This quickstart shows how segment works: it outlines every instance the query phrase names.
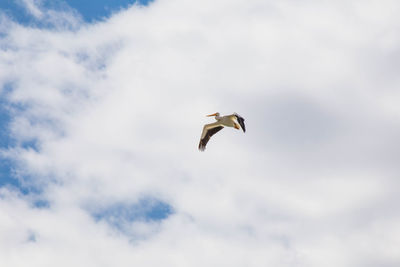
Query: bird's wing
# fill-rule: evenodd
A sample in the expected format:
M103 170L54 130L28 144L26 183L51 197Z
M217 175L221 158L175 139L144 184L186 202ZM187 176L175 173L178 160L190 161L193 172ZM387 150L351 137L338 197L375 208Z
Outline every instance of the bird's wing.
M237 119L237 120L241 127L244 133L246 130L244 122L244 118L239 115L236 113L235 114L235 115Z
M217 122L217 123L206 124L203 129L202 136L199 143L199 150L204 151L206 147L206 145L211 137L212 136L224 128L222 125Z

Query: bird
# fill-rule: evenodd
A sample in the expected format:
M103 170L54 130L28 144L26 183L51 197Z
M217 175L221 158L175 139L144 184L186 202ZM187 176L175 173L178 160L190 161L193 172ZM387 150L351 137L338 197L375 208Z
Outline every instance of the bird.
M244 122L244 118L239 115L240 114L235 113L221 117L219 112L215 113L206 116L210 117L214 116L217 121L216 122L204 125L199 144L198 148L200 151L204 151L208 142L211 137L212 136L221 130L226 126L228 127L232 127L238 130L241 128L244 133L246 130Z

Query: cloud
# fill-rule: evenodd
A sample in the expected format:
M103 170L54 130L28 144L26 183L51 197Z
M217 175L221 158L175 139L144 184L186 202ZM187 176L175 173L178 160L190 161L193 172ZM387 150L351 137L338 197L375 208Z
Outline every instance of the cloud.
M21 0L21 6L25 7L28 13L29 13L34 16L34 17L39 19L42 18L43 18L43 12L40 8L40 5L42 1L34 0Z
M81 24L83 19L81 14L80 14L72 8L64 1L31 0L18 0L13 3L9 3L5 5L6 9L3 12L9 15L14 15L11 13L15 13L15 17L11 16L12 18L25 25L30 27L53 28L66 28L72 30L77 28ZM15 10L11 12L7 7L10 7Z
M71 27L25 27L2 16L1 25L0 83L11 114L10 130L16 146L2 151L2 155L12 160L20 183L39 189L28 194L20 193L18 188L2 187L0 192L0 266L32 265L83 266L115 265L176 266L393 266L400 263L398 252L400 233L397 228L400 218L394 204L398 202L399 110L396 106L398 77L394 70L399 49L397 1L340 1L325 3L310 1L199 1L191 3L159 0L145 6L134 5L115 14L106 21L86 25L73 13L48 18L48 22L57 25L75 25ZM202 125L211 121L203 115L218 111L223 114L237 112L246 118L247 134L226 128L211 139L204 154L196 151ZM151 199L172 210L156 220L135 219L135 210L143 199ZM50 11L35 5L42 14Z

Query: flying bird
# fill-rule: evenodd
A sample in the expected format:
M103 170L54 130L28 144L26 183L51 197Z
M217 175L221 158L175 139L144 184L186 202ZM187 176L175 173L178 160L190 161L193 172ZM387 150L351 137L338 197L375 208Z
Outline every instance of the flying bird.
M204 151L206 147L206 145L211 137L212 136L224 128L224 126L230 127L234 127L234 128L239 130L241 128L244 132L246 131L244 122L244 118L239 115L236 113L229 115L220 117L220 113L216 113L209 115L206 116L210 117L215 116L216 122L204 125L199 145L199 150Z

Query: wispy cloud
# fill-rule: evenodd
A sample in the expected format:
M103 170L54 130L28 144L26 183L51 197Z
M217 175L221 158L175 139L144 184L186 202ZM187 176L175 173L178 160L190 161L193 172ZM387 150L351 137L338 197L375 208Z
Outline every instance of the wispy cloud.
M314 1L231 1L155 1L147 6L134 5L115 14L106 21L86 25L75 12L49 11L34 1L26 1L26 6L38 19L53 23L54 27L23 26L1 16L0 60L2 95L10 114L9 130L15 144L1 152L11 162L22 185L38 188L33 192L20 192L18 187L0 187L0 265L65 266L133 265L154 266L392 266L399 265L400 215L395 206L398 201L399 111L397 107L399 78L396 70L399 49L397 1L342 1L318 3ZM198 153L197 146L202 124L210 122L203 115L218 111L224 113L237 112L246 118L247 134L228 129L214 136L205 153ZM144 203L143 199L153 199L152 205Z
M41 0L20 0L22 6L25 7L26 11L32 15L36 18L39 19L43 18L43 10L40 9Z

